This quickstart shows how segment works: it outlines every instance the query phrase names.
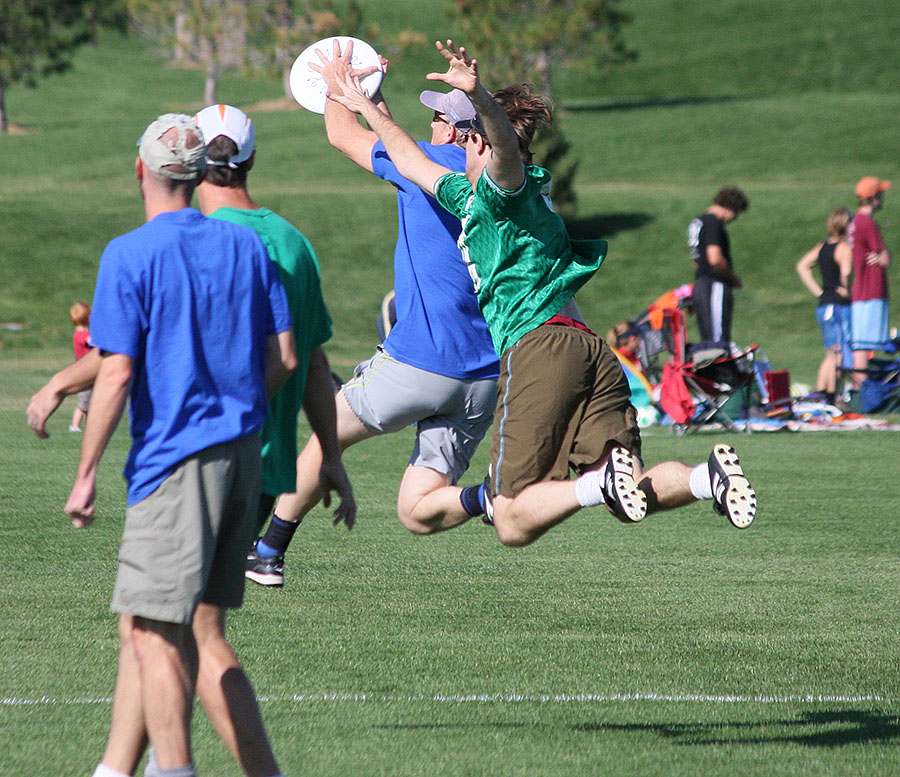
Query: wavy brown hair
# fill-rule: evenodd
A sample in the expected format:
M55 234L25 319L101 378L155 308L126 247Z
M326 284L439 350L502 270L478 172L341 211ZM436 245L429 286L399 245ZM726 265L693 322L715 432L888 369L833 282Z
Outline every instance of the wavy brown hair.
M518 137L520 151L524 163L530 165L533 157L530 147L538 128L542 125L549 125L553 123L552 109L546 101L534 92L531 85L524 83L510 85L492 93L493 97L505 111Z

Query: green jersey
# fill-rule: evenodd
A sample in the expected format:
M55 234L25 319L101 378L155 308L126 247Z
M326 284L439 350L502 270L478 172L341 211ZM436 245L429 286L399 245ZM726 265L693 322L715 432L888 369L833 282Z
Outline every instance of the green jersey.
M550 173L541 167L530 166L525 169L525 180L519 189L511 191L498 187L484 170L473 190L464 173L448 173L435 183L435 197L443 207L461 219L460 250L472 276L481 311L487 323L497 352L501 354L523 335L539 326L556 314L601 265L607 250L606 241L570 241L562 219L553 210L545 191L549 191Z
M315 253L305 236L279 215L265 208L255 210L222 208L212 213L211 217L250 227L260 236L270 258L278 268L280 277L285 287L292 316L298 363L297 369L278 393L270 400L267 419L261 432L263 469L262 492L273 496L296 491L297 421L306 387L310 352L331 338L332 323L322 295L320 273Z

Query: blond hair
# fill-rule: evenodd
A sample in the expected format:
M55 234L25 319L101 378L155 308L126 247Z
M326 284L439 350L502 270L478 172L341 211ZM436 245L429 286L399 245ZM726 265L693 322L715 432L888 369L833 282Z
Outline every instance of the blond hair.
M837 238L843 237L846 233L851 217L850 211L845 208L837 208L830 213L826 222L828 235Z
M80 301L75 303L70 307L69 312L70 320L74 326L88 326L91 309L92 308L88 305Z

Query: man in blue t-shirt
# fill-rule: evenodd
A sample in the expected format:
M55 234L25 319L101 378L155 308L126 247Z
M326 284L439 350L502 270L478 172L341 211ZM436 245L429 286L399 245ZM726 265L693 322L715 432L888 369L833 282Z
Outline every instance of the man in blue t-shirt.
M467 469L473 453L492 422L499 364L486 324L478 308L471 278L457 246L461 224L429 195L400 175L375 134L359 123L354 114L331 100L327 102L324 121L330 142L356 164L397 187L399 234L394 257L396 322L373 358L357 367L355 375L336 395L338 437L343 448L375 435L397 431L416 423L416 444L400 486L397 506L399 519L411 531L422 534L449 529L472 517L459 509L459 499L446 486L455 484ZM319 502L318 475L322 450L314 436L297 460L297 493L281 496L268 529L248 557L247 576L259 584L283 586L283 555L299 522ZM435 112L431 123L431 142L417 144L430 159L453 170L465 169L465 150L457 144L463 135L454 124L475 112L462 92L439 93L425 91L419 99ZM322 77L332 87L336 71L349 71L352 43L342 54L336 42L331 61L322 54ZM379 91L375 99L387 110Z
M242 605L245 549L253 537L260 486L260 430L266 417L267 395L276 392L296 367L292 322L283 285L258 236L246 227L206 218L188 205L204 169L206 151L201 130L190 116L166 113L149 126L142 137L135 169L145 207L146 224L109 242L101 259L92 310L92 338L100 359L75 482L65 508L79 529L93 522L96 468L128 398L133 442L124 472L128 485L127 507L112 608L121 614L119 664L110 741L95 777L132 774L149 736L154 772L192 777L190 721L196 683L198 651L205 672L227 672L233 680L230 701L258 723L256 760L267 775L280 773L261 723L255 697L234 655L207 655L206 636L222 631L225 609Z

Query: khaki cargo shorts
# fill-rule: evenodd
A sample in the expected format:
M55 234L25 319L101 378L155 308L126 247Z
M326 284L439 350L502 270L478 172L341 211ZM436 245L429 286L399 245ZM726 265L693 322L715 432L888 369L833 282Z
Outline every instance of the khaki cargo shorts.
M630 402L630 391L624 371L610 348L596 335L568 326L549 324L534 329L505 351L501 358L497 405L492 434L492 493L512 498L534 482L567 479L571 470L578 474L596 467L612 444L622 445L640 458L641 444L635 409Z
M253 434L234 441L210 447L180 462L168 477L148 497L128 508L119 554L119 564L112 604L113 611L171 623L190 624L199 601L229 608L239 607L243 602L245 557L256 535L256 520L261 484L260 440Z

